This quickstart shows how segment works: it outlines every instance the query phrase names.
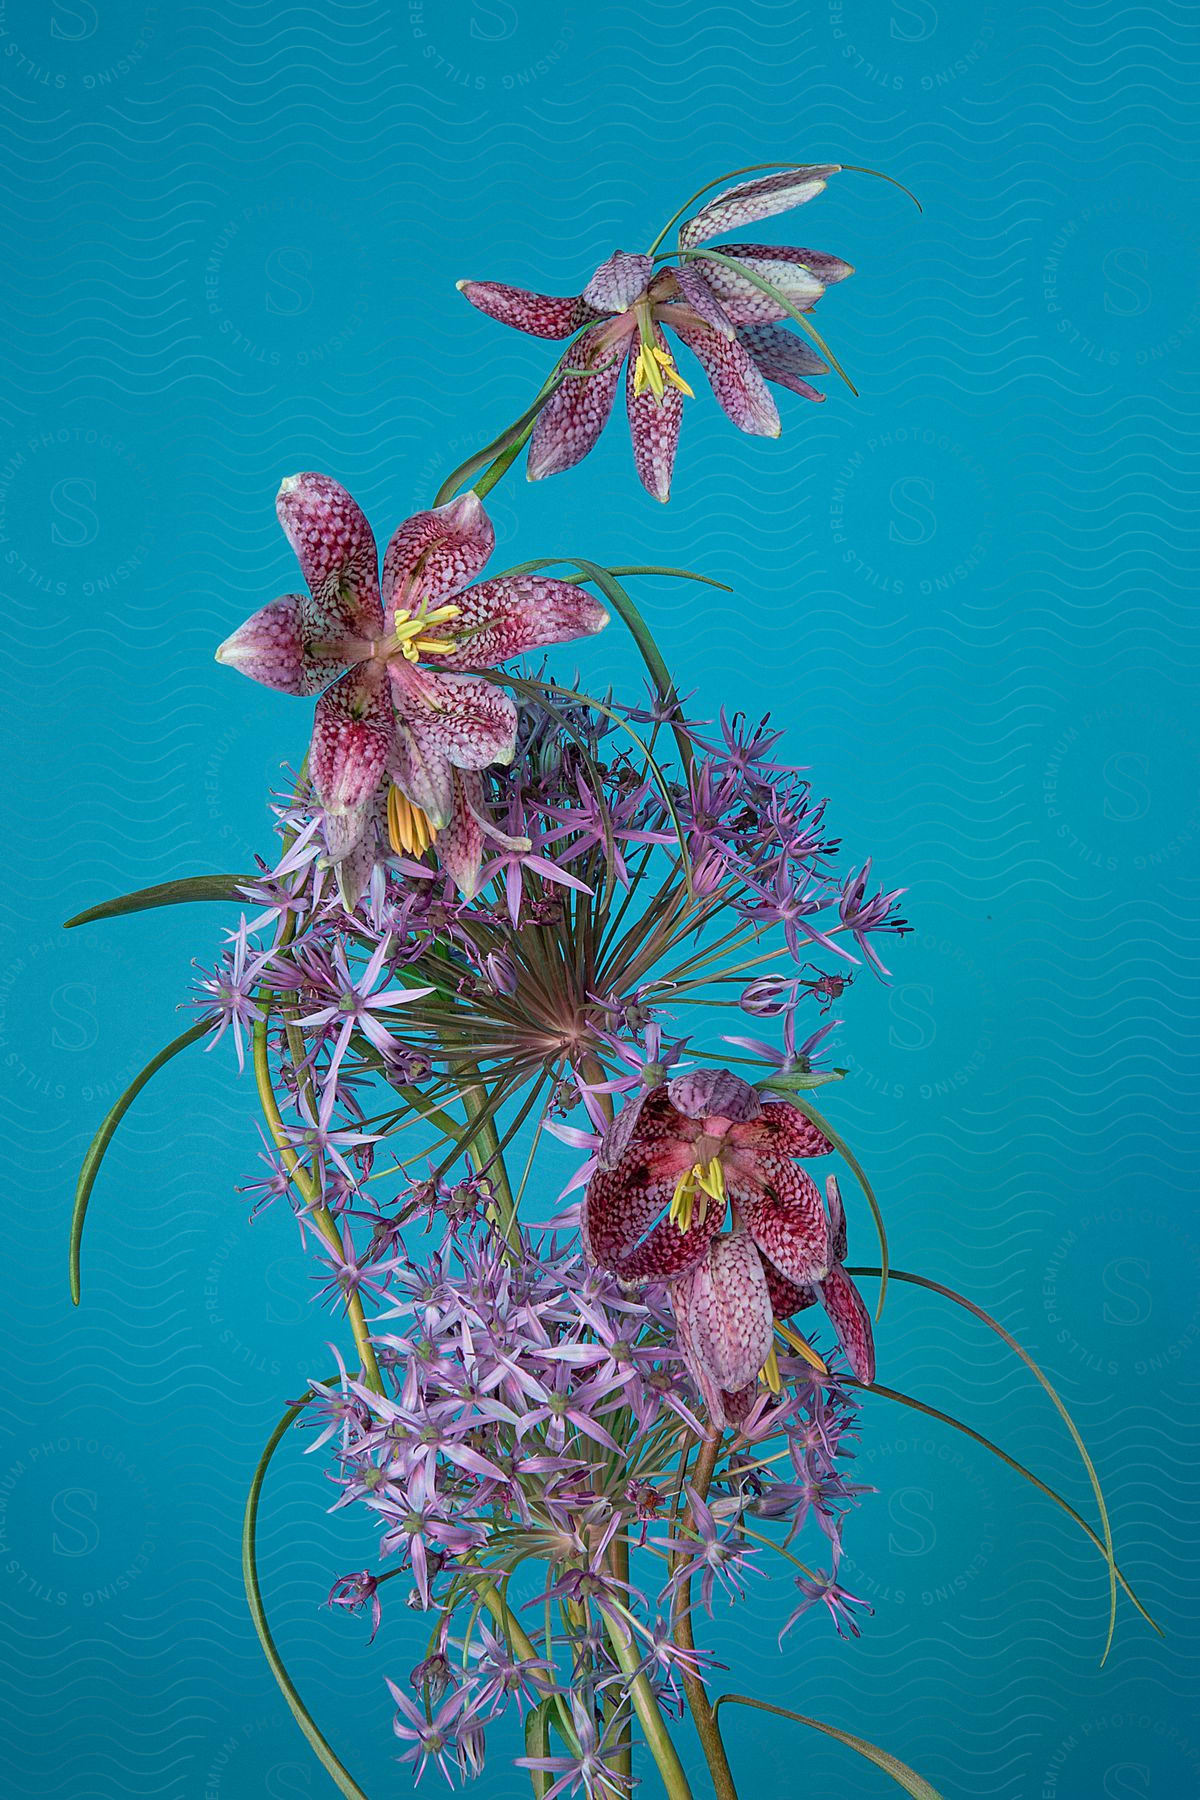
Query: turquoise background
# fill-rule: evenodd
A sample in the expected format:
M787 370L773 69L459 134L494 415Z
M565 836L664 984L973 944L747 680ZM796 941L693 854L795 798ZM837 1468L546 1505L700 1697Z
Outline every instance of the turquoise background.
M820 312L862 395L833 386L821 410L786 398L780 442L739 438L706 395L688 406L674 503L661 510L636 486L619 422L582 469L531 488L512 480L491 503L505 561L553 552L688 565L732 582L735 595L649 582L638 591L696 706L775 710L857 857L909 888L916 934L894 950L895 985L852 989L838 1053L854 1072L830 1103L884 1196L899 1262L967 1290L1022 1338L1064 1391L1107 1483L1123 1564L1171 1635L1160 1643L1125 1606L1103 1671L1104 1568L1070 1524L982 1450L881 1400L868 1406L860 1471L879 1488L847 1531L853 1577L878 1613L850 1646L813 1618L776 1653L786 1579L709 1634L747 1689L868 1735L912 1761L952 1800L1178 1800L1200 1790L1195 1640L1200 1232L1195 1216L1200 634L1192 598L1200 261L1196 238L1196 14L1180 5L721 0L242 3L4 0L0 14L5 169L0 494L11 882L0 915L0 1059L10 1137L0 1507L6 1792L86 1800L237 1800L327 1793L259 1657L241 1598L237 1535L247 1477L284 1401L328 1366L331 1328L282 1214L248 1227L234 1184L254 1169L253 1104L224 1050L174 1064L129 1117L96 1192L78 1313L66 1301L66 1226L76 1161L109 1100L178 1023L192 958L212 960L223 914L199 907L61 934L60 920L94 899L175 875L242 867L269 843L265 793L306 737L306 711L215 666L214 643L295 575L271 505L281 475L316 466L345 481L384 533L525 404L549 352L470 311L452 284L469 275L575 290L613 246L637 247L688 192L722 170L779 156L869 163L917 190L924 216L886 184L848 174L779 234L848 256L860 271ZM383 1673L402 1679L420 1651L420 1621L393 1610L370 1651L363 1624L319 1609L333 1575L364 1562L370 1534L328 1514L323 1469L287 1444L264 1502L264 1578L281 1640L300 1685L372 1798L409 1790L394 1764ZM1078 1463L1044 1395L981 1326L931 1296L895 1291L880 1331L882 1379L964 1416L1091 1511ZM743 1792L814 1799L899 1791L824 1738L744 1710L728 1717ZM617 631L579 653L589 672L637 678ZM484 1793L519 1791L500 1739Z

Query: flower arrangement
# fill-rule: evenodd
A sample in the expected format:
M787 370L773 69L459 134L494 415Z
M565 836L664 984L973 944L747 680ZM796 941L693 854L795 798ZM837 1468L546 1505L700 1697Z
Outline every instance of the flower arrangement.
M565 470L589 452L609 416L623 368L636 472L652 496L668 499L687 383L666 332L693 353L727 415L745 433L779 432L768 382L819 401L810 379L836 366L809 314L850 265L824 251L716 240L812 200L840 169L828 163L736 171L693 196L642 256L616 251L574 297L556 298L483 281L459 284L471 304L521 331L569 341L528 410L378 548L365 514L330 475L306 472L283 481L276 506L304 586L267 604L220 645L217 660L285 694L315 699L310 750L276 811L279 852L251 873L176 881L96 906L71 924L202 897L245 909L194 992L195 1022L140 1073L103 1122L80 1174L70 1249L76 1301L84 1218L105 1151L127 1108L160 1066L190 1044L227 1042L252 1072L266 1140L252 1208L290 1211L346 1336L332 1368L287 1407L252 1480L243 1543L250 1612L289 1707L343 1794L363 1795L288 1678L269 1629L255 1561L258 1506L270 1458L294 1425L329 1462L340 1508L366 1509L379 1527L379 1566L337 1576L329 1604L380 1624L394 1582L429 1622L427 1655L389 1682L401 1759L417 1777L434 1764L452 1785L483 1768L491 1727L508 1712L524 1721L524 1769L536 1798L627 1795L648 1758L672 1800L692 1795L676 1739L689 1714L717 1800L737 1796L721 1733L723 1705L767 1707L834 1736L919 1797L935 1790L884 1749L759 1696L715 1692L717 1663L696 1639L705 1619L780 1563L795 1598L783 1635L827 1621L852 1636L873 1609L841 1580L843 1532L865 1488L852 1475L867 1390L965 1431L1064 1508L1106 1560L1114 1612L1120 1576L1096 1472L1050 1382L996 1320L937 1282L891 1267L881 1212L868 1177L814 1096L843 1073L826 1065L835 1006L860 972L886 979L885 944L906 931L900 891L878 887L870 864L842 871L824 800L768 720L692 717L626 584L648 578L707 580L675 569L538 561L488 575L495 540L483 501L527 444L531 479ZM874 1328L858 1279L877 1283L876 1322L891 1280L918 1285L969 1311L1021 1356L1072 1432L1097 1497L1098 1531L1013 1458L955 1419L877 1382ZM648 692L621 696L552 672L543 655L617 625L629 629L647 665ZM878 1262L853 1267L839 1173L816 1180L810 1166L841 1167L878 1234ZM561 1194L541 1174L548 1135L582 1159Z

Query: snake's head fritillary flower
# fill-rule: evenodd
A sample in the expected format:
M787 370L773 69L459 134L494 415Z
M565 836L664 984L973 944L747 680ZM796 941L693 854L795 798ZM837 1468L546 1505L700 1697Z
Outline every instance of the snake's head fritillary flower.
M485 816L482 770L513 760L518 718L512 699L481 673L522 654L598 632L608 621L604 608L576 585L525 574L478 580L494 546L494 528L473 491L402 523L384 554L381 581L374 535L357 502L330 476L305 472L283 481L276 510L307 584L307 591L284 595L256 613L219 647L216 657L266 685L297 695L318 694L310 753L310 774L322 807L325 842L347 905L353 907L369 876L371 859L360 854L385 792L390 842L395 853L422 856L436 843L440 863L466 897L475 893L487 834L508 843Z
M584 1246L592 1262L625 1282L669 1282L683 1354L719 1427L747 1416L760 1374L777 1391L779 1383L773 1347L775 1324L818 1300L824 1304L857 1379L869 1383L875 1374L870 1318L843 1266L846 1252L844 1213L835 1178L827 1183L828 1213L813 1179L795 1160L828 1154L833 1146L810 1120L787 1100L766 1099L743 1079L724 1070L706 1070L677 1077L627 1104L605 1137L584 1199Z
M527 473L532 481L571 467L591 451L608 419L623 370L635 465L645 489L661 501L668 501L684 403L694 392L678 368L665 327L696 356L722 409L738 428L750 434L778 437L782 424L768 382L816 402L824 398L808 378L828 372L827 366L805 341L782 327L778 321L812 310L828 287L852 274L852 265L828 253L795 247L749 243L711 243L714 238L800 205L818 195L841 165L809 165L739 184L713 199L681 227L676 261L618 250L600 265L578 296L555 297L494 282L462 281L457 286L477 309L521 331L544 338L574 338L563 359L560 384L540 413L530 441Z

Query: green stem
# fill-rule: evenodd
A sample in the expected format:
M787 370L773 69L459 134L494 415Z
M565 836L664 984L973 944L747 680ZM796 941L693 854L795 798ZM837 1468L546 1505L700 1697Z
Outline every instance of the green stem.
M320 1198L319 1188L304 1169L299 1156L290 1142L281 1116L271 1080L267 1035L268 998L260 995L261 1017L253 1026L252 1041L253 1066L260 1103L273 1140L313 1222L332 1249L341 1254L342 1244L332 1217ZM349 1320L360 1360L363 1380L375 1393L383 1394L384 1386L370 1337L360 1297L356 1293L345 1291L345 1301Z
M465 1141L468 1154L477 1172L485 1171L493 1187L493 1204L489 1210L492 1224L510 1250L519 1254L520 1242L512 1191L505 1164L499 1148L499 1138L494 1118L487 1108L487 1096L469 1089L462 1094L469 1135Z
M683 1678L685 1693L694 1724L710 1771L717 1800L738 1800L736 1788L728 1760L715 1710L710 1703L703 1681L696 1674L684 1673ZM691 1618L691 1582L685 1580L677 1591L674 1611L673 1632L675 1643L686 1655L696 1650ZM720 1452L721 1434L715 1431L701 1446L690 1485L702 1502L706 1498Z
M265 1613L257 1567L257 1519L262 1488L269 1464L282 1439L308 1403L307 1398L288 1409L276 1427L255 1469L245 1507L242 1542L242 1567L249 1609L264 1655L287 1704L314 1753L342 1793L350 1800L368 1800L364 1790L354 1781L313 1720L290 1677L277 1648Z
M692 1791L645 1674L638 1669L638 1660L633 1640L605 1615L605 1627L615 1659L627 1677L630 1695L648 1747L656 1762L669 1800L692 1800Z
M622 1708L619 1694L611 1691L607 1699L614 1713L620 1712L612 1759L615 1773L633 1787L633 1740L629 1714ZM610 1552L612 1571L616 1581L628 1585L630 1573L629 1539L622 1533L613 1542Z

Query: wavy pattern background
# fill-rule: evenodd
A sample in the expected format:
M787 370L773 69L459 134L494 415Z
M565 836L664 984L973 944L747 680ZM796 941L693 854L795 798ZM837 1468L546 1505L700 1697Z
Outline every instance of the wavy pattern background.
M616 243L635 243L709 175L781 154L883 167L920 192L925 215L867 177L840 177L804 228L859 266L822 318L863 393L787 413L780 443L738 440L707 401L689 409L675 502L659 511L635 488L620 430L574 475L495 497L503 551L685 564L730 579L736 597L670 587L647 595L665 649L703 704L777 710L831 794L850 850L910 886L917 933L897 950L893 987L851 992L836 1113L885 1193L900 1261L966 1289L1017 1332L1063 1388L1106 1480L1125 1565L1170 1635L1156 1640L1127 1612L1102 1672L1103 1571L1058 1515L967 1442L875 1402L862 1448L868 1499L849 1542L875 1621L849 1646L811 1622L777 1662L782 1587L716 1636L747 1685L888 1744L956 1800L1178 1799L1200 1790L1195 1644L1200 1227L1195 1218L1200 769L1193 492L1200 269L1196 238L1196 12L1172 1L953 6L945 0L570 3L566 0L180 0L1 0L3 294L0 519L10 823L20 871L0 911L0 1052L10 1129L9 1377L0 1406L0 1563L8 1791L75 1800L239 1800L323 1792L257 1653L239 1590L237 1526L249 1471L283 1401L328 1358L305 1267L276 1216L248 1229L234 1187L256 1155L249 1107L220 1055L173 1066L130 1117L97 1195L80 1313L66 1304L63 1245L74 1165L104 1105L173 1026L191 957L211 955L217 914L150 916L63 938L58 921L96 896L245 860L266 842L265 793L304 729L294 708L214 668L212 644L292 577L271 504L281 474L312 465L338 474L385 529L524 403L545 352L466 309L452 283L466 274L572 289ZM294 1450L281 1458L265 1507L264 1570L282 1645L364 1786L396 1790L380 1670L401 1676L421 1652L420 1621L391 1614L372 1652L357 1625L319 1610L331 1577L368 1553L325 1515L321 1472ZM896 1290L881 1335L888 1380L965 1416L1086 1505L1070 1448L1042 1396L966 1316ZM730 1722L734 1761L767 1794L893 1791L829 1742L744 1712ZM627 649L610 633L592 666L634 676ZM484 1791L514 1791L499 1756Z

